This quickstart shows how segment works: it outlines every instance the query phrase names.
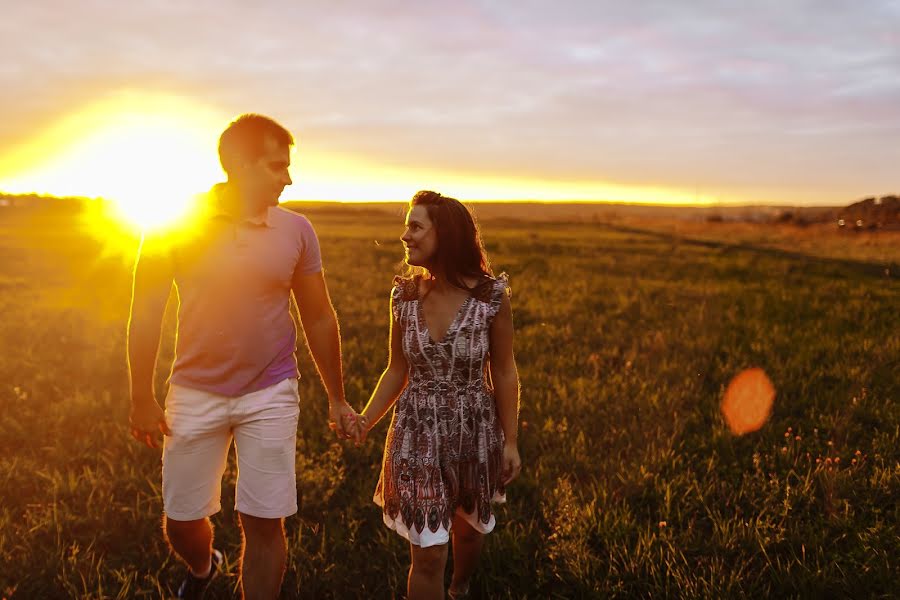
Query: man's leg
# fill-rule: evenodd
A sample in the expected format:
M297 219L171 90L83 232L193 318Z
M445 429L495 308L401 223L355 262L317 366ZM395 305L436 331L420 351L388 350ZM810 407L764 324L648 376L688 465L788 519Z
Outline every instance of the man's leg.
M208 518L188 521L176 521L166 516L164 523L164 532L174 552L186 562L194 575L202 577L208 573L211 563L213 532L212 524Z
M163 524L164 532L174 552L185 561L193 574L202 577L209 570L212 553L213 528L207 516L220 511L221 483L232 438L228 423L226 397L171 384L166 400L166 416L172 435L165 437L162 459L162 492L165 517Z
M484 535L473 528L466 519L457 513L453 518L452 531L453 561L453 574L450 586L450 590L459 594L464 594L468 592L471 578L478 564L484 542Z
M295 469L297 428L299 413L296 379L287 379L270 387L242 396L239 409L232 412L237 422L233 429L237 453L238 473L235 508L238 513L243 533L242 569L241 580L244 597L250 599L272 599L278 597L286 562L287 546L282 519L297 512L297 494Z
M240 522L243 534L243 545L241 561L241 587L244 598L248 600L270 600L278 597L285 569L287 553L287 545L282 518L273 519L261 518L239 513Z
M447 543L423 548L410 543L411 555L411 564L408 580L408 600L432 600L444 598L444 576L448 553Z

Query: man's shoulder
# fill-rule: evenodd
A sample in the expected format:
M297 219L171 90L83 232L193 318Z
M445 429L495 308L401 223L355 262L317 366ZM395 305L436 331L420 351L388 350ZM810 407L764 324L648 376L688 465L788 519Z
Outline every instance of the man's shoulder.
M275 225L282 225L294 228L300 231L314 231L313 226L309 218L302 214L280 206L275 206L270 209L269 217Z

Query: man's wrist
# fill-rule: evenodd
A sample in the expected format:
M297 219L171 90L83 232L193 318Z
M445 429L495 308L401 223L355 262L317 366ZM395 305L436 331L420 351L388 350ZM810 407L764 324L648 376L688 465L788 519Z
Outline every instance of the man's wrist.
M131 398L131 404L134 406L146 406L152 404L157 404L157 402L154 394L152 393L146 393L138 394L132 393Z

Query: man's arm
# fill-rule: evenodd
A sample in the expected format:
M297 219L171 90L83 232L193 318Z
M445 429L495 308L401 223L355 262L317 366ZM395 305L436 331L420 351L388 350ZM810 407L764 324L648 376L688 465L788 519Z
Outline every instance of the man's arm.
M329 412L329 424L340 435L348 439L355 430L356 413L345 400L342 369L340 335L337 318L331 302L323 272L306 275L298 273L293 276L292 287L307 343L328 396Z
M156 400L153 380L161 334L162 320L174 277L171 259L167 252L154 247L156 243L143 240L136 259L133 277L132 296L128 326L127 351L131 401L130 422L132 437L152 448L158 447L156 431L170 435L162 409Z

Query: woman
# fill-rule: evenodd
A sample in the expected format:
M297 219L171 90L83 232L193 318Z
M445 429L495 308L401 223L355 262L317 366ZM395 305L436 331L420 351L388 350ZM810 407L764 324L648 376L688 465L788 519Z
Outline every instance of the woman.
M513 354L513 326L506 274L493 278L472 214L458 200L430 191L420 191L411 199L402 240L406 251L406 263L416 275L395 278L391 298L390 356L388 364L358 422L358 442L397 401L385 446L382 471L373 500L382 507L384 522L410 542L411 558L407 595L412 599L444 598L444 574L451 537L453 548L453 576L449 591L450 598L465 597L482 548L484 535L494 529L495 519L491 503L505 501L505 486L519 474L520 466L517 437L519 381Z

